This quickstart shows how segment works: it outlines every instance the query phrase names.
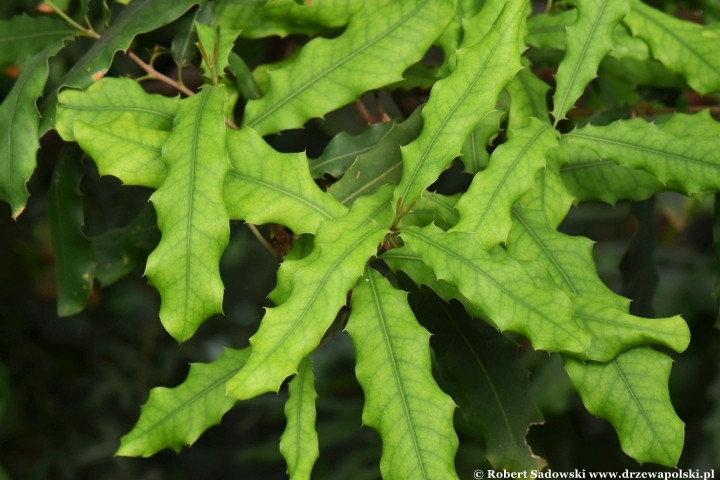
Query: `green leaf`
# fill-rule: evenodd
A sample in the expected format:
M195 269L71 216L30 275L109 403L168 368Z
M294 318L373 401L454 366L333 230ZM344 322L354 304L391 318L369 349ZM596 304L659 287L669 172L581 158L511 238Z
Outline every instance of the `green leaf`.
M175 33L171 45L171 53L175 62L181 69L186 66L190 65L192 60L197 52L197 34L195 28L195 23L207 24L211 22L213 17L213 11L209 4L203 8L198 7L189 12L176 22L175 27Z
M113 229L92 238L92 246L97 265L94 276L105 286L109 285L133 271L144 262L148 255L158 244L160 235L156 222L156 216L153 208L148 203L133 221L123 228Z
M256 132L248 127L227 133L227 149L230 162L233 168L225 181L224 196L230 217L234 219L242 219L254 224L277 223L287 226L296 233L315 233L323 221L344 215L348 210L327 193L322 191L313 181L307 169L307 160L304 153L290 154L279 153L267 144Z
M533 454L525 440L525 436L531 425L544 422L542 416L529 397L528 386L528 373L522 366L517 357L517 346L489 326L470 318L461 306L456 303L445 303L425 287L411 292L408 299L420 323L432 333L430 341L442 379L452 386L451 395L458 404L460 411L471 425L480 431L485 440L487 457L495 469L507 469L512 471L539 470L546 466L546 462Z
M406 244L431 267L438 277L452 284L496 325L502 330L509 330L526 336L537 350L562 351L584 357L590 345L590 337L574 319L571 303L567 296L559 290L547 290L539 288L523 268L500 251L488 253L479 247L472 234L460 232L447 233L431 225L420 229L413 227L404 230L401 235ZM532 303L527 302L527 298L533 298Z
M148 258L145 275L161 294L160 319L168 332L179 341L187 340L207 317L222 312L223 286L219 271L219 259L229 240L229 219L222 195L225 176L230 168L225 151L225 129L223 111L226 96L218 87L205 89L198 94L182 101L170 136L163 146L163 155L168 171L166 179L151 197L157 213L158 223L162 236L160 243Z
M343 131L331 139L320 157L307 161L313 178L320 179L326 173L336 178L340 178L359 156L373 149L377 143L395 127L395 122L385 122L369 125L361 134L354 136Z
M566 28L574 23L577 18L577 9L569 9L556 14L540 14L532 16L528 21L529 33L525 40L530 45L540 49L548 49L565 50L566 44ZM640 39L632 36L628 29L623 24L619 24L614 27L612 37L613 49L608 54L618 59L634 59L640 61L650 60L650 52L647 43Z
M315 38L304 47L295 61L286 67L273 72L267 94L262 99L249 101L246 108L244 122L262 135L300 127L311 118L321 116L358 98L365 91L382 87L401 80L403 71L422 57L449 21L454 11L452 0L408 0L402 3L392 2L372 8L362 9L351 21L344 33L335 39Z
M307 357L300 362L297 374L289 384L289 397L285 405L285 415L287 419L287 425L280 442L280 450L287 463L290 478L296 480L310 479L313 466L319 455L318 438L315 429L316 415L315 400L317 396L314 385L314 379L311 360Z
M417 478L430 479L458 479L453 465L458 442L453 426L454 403L435 383L431 371L429 342L430 334L418 324L407 302L406 293L395 290L377 271L367 269L354 290L351 305L352 310L346 329L352 339L356 354L356 375L364 393L363 423L378 431L384 444L380 465L381 476L387 480Z
M139 420L133 429L121 439L121 444L116 454L122 456L139 456L148 457L165 448L171 448L177 452L187 445L192 445L206 429L214 425L219 424L222 416L235 404L235 400L225 394L225 381L242 368L250 354L250 348L240 350L225 349L222 355L212 363L206 364L199 363L191 364L187 378L182 384L174 388L157 387L151 390L149 399L143 407Z
M575 312L575 317L584 328L593 335L591 351L595 352L595 357L601 361L609 361L616 357L618 353L633 347L651 343L662 344L680 353L686 349L690 341L690 331L684 320L679 316L662 319L651 319L634 316L627 313L627 305L620 309L609 306L592 298L587 298L570 294Z
M421 227L433 223L445 231L458 224L459 216L454 207L457 203L461 195L446 196L431 192L426 191L417 202L412 211L403 216L398 225L399 229L415 226Z
M577 20L577 9L570 9L555 13L544 13L533 15L528 19L528 28L529 32L524 41L529 45L541 49L546 49L565 50L566 44L566 28Z
M60 87L70 87L84 89L90 86L102 77L107 71L116 52L121 50L127 51L136 35L154 30L175 20L196 4L203 4L205 0L135 0L123 9L114 21L112 25L72 67L62 78L60 82ZM41 135L53 128L56 120L56 108L58 99L56 90L46 97L41 108L43 119L40 131Z
M448 302L453 299L459 300L463 305L468 313L475 318L480 318L492 324L483 311L476 307L451 284L438 278L430 267L417 255L407 246L398 248L394 248L384 253L381 257L393 271L401 270L407 274L416 285L427 285L432 289L443 299Z
M682 451L685 424L676 415L671 404L667 384L672 364L671 358L648 347L639 347L625 352L609 363L583 362L565 356L565 367L575 388L580 394L589 412L610 422L618 433L622 449L640 463L651 462L671 467L675 467Z
M66 145L62 150L54 171L48 195L48 214L50 222L50 231L56 262L57 300L58 316L69 316L84 310L92 290L96 262L93 254L91 242L81 231L84 223L83 204L79 186L84 173L82 162L82 152L77 145Z
M229 57L229 69L236 78L236 85L240 93L246 100L262 98L263 92L255 80L252 73L247 65L239 55L231 51Z
M218 76L223 75L225 69L229 64L229 56L231 52L239 31L218 27L216 28L207 26L200 23L196 23L196 30L198 34L199 41L198 45L203 59L201 66L205 77L211 79L212 84L217 83Z
M666 121L657 126L662 130L677 135L691 135L714 136L720 135L720 122L716 121L711 115L709 110L706 109L694 114L675 113Z
M242 30L241 36L248 38L258 38L276 35L283 37L293 33L312 35L330 29L344 26L366 2L361 0L314 0L304 5L300 5L294 0L273 0L272 2L240 3L221 2L217 7L216 24L225 27Z
M403 74L403 80L387 86L386 89L392 91L398 89L402 89L409 91L416 88L422 90L430 90L439 78L439 70L437 66L425 66L422 61L414 64L407 68Z
M556 124L565 117L566 112L572 108L575 102L582 94L586 86L596 75L598 66L605 55L612 50L613 45L612 34L615 27L630 10L631 0L578 0L578 16L576 22L567 28L566 41L566 54L559 67L556 77L556 88L553 98L554 107L553 114Z
M510 0L488 34L474 47L457 51L457 65L451 75L435 84L427 104L423 109L424 126L419 138L403 149L403 177L394 194L393 201L396 205L400 199L407 206L420 197L423 190L430 185L459 153L466 140L484 117L493 110L501 91L520 67L517 40L523 10L524 0Z
M559 155L568 161L561 169L562 180L569 193L573 195L577 201L602 201L613 205L621 200L641 201L649 198L656 193L667 188L655 176L645 171L632 169L609 160L602 159L592 150L566 143L561 146Z
M21 74L0 106L0 152L3 152L0 158L0 199L9 203L13 218L17 218L24 210L29 195L26 185L36 166L36 153L39 148L38 129L40 118L35 101L41 96L48 77L48 59L56 54L62 47L62 42L58 42L42 51L22 65Z
M550 123L546 99L547 93L550 87L543 81L536 77L530 69L528 64L526 67L516 73L512 80L508 83L507 88L511 100L508 125L508 135L513 134L515 129L526 127L530 125L532 116L545 123ZM523 64L527 63L523 60Z
M643 39L650 45L653 55L672 71L682 74L693 89L702 94L713 92L720 90L720 58L717 54L717 46L720 39L720 33L691 22L674 18L639 1L633 0L632 9L624 21L634 35Z
M554 229L560 224L567 214L573 202L573 197L566 189L560 173L561 164L566 161L559 153L561 149L554 148L549 150L546 156L546 167L538 171L535 176L535 187L527 193L517 203L524 208L545 211L547 220Z
M250 340L254 350L245 367L227 383L228 394L239 399L251 398L265 392L277 391L285 378L296 372L298 365L320 342L324 333L331 325L337 312L346 303L346 295L361 274L367 260L375 254L379 243L383 240L394 218L393 212L389 202L392 188L386 187L369 197L365 197L354 204L348 213L342 217L323 222L316 236L313 252L306 258L293 262L284 262L278 273L278 285L272 295L273 301L279 303L279 307L267 309L258 331Z
M79 119L74 122L74 137L86 153L93 158L101 175L112 175L118 178L126 185L139 185L158 189L165 179L167 171L166 165L162 160L162 145L169 136L169 132L147 128L137 123L134 116L128 112L104 124L93 125Z
M587 238L562 234L549 225L544 211L524 209L517 206L512 209L513 221L512 228L508 236L506 248L509 256L517 260L528 260L538 262L547 267L555 283L562 289L567 292L589 298L626 312L631 301L612 292L598 276L592 253L593 242Z
M486 168L490 155L487 150L487 146L496 138L500 130L500 125L507 115L506 111L499 109L491 112L482 119L480 123L472 132L461 148L461 154L460 159L463 163L465 167L464 171L471 174L474 174Z
M0 68L9 65L19 65L29 58L39 53L60 40L76 36L79 32L62 21L46 17L31 17L24 15L19 15L6 20L0 20Z
M529 190L533 187L533 179L537 171L545 165L546 152L557 143L557 133L548 124L533 118L529 127L516 130L512 138L494 151L490 159L488 168L475 175L472 184L455 207L461 218L452 231L472 232L482 247L487 250L505 241L512 224L511 211L512 205Z
M393 125L392 129L370 150L357 156L352 165L348 168L343 177L329 188L328 192L344 205L349 206L363 195L370 195L386 184L396 185L400 180L402 172L402 147L408 144L418 136L422 128L422 122L421 109L416 109L410 117L402 123Z
M601 127L589 126L576 130L567 135L567 139L579 146L592 149L599 155L631 168L640 168L653 174L663 183L673 182L679 184L685 192L692 193L720 189L720 161L715 154L720 148L720 137L692 136L677 136L663 130L652 124L632 120Z
M67 141L75 141L73 132L75 119L80 119L92 125L98 125L110 122L125 114L131 114L138 125L157 130L170 130L179 105L179 99L165 97L161 95L146 93L136 81L126 78L104 78L83 91L72 89L65 90L59 94L58 99L57 119L55 127L62 138Z

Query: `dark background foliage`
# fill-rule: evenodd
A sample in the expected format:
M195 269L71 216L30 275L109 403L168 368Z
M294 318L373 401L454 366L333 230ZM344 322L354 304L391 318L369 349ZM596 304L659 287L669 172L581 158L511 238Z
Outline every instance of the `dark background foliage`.
M55 302L54 265L47 214L47 190L62 141L52 132L43 138L38 168L29 185L31 196L26 212L13 222L8 205L0 204L0 466L14 479L126 479L285 478L285 466L278 450L278 439L284 427L283 403L287 393L270 394L239 404L192 446L177 454L167 450L145 460L113 457L121 436L131 429L152 386L177 386L186 376L189 363L212 361L227 347L242 348L259 324L269 291L273 288L278 261L266 252L239 221L231 226L232 238L221 265L226 291L223 316L211 317L191 340L180 345L164 331L158 319L159 297L142 276L142 267L108 288L96 284L87 310L69 318L57 318ZM720 348L713 294L717 271L713 248L713 199L698 201L667 192L645 202L618 205L586 204L572 210L560 229L566 233L586 236L597 242L594 252L602 278L614 289L633 299L633 314L662 317L681 313L691 327L692 341L687 352L676 356L670 383L671 400L686 426L685 448L679 467L707 469L720 465ZM558 356L535 352L519 339L518 354L530 371L531 394L546 418L546 424L530 428L528 442L553 470L647 470L622 452L610 423L590 417L571 387ZM313 355L317 379L320 458L313 475L318 479L379 479L380 441L375 431L361 425L362 392L354 376L354 353L348 337L343 332ZM112 177L99 178L93 163L87 159L82 187L86 220L85 233L90 237L128 224L144 207L151 191L138 187L123 187ZM271 141L280 151L306 151L316 157L333 135L344 128L358 134L363 124L352 108L345 108L298 131L291 131ZM235 48L251 66L282 59L308 38L295 35L284 40L240 41ZM456 425L461 442L456 461L460 478L470 478L475 468L490 468L484 459L482 439L456 414ZM655 3L683 16L713 22L720 18L718 0ZM405 115L427 99L427 91L401 91L381 95L387 111L395 117ZM50 85L88 48L90 40L80 39L52 63ZM146 57L155 45L169 47L174 27L170 26L138 38L133 49ZM640 93L644 100L660 99L669 105L683 105L695 100L680 90L648 89ZM466 189L469 178L452 168L435 187L446 193ZM33 0L3 0L0 4L0 19L23 12L35 15ZM590 120L600 123L630 115L629 106L606 104L607 112ZM142 75L136 66L118 54L109 75ZM160 57L154 66L168 75L178 75L170 57ZM12 87L11 71L0 74L0 100ZM149 91L175 95L163 85L150 80L142 84ZM590 106L601 95L592 83L583 101ZM196 70L185 69L186 83L201 82ZM553 58L536 58L552 74ZM437 61L438 52L432 52L428 61ZM80 6L70 2L70 13ZM372 109L372 95L365 102Z

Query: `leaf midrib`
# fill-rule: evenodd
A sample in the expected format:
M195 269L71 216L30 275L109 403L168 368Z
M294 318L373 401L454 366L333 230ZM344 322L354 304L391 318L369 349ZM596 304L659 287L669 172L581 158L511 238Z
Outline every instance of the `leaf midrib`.
M413 443L417 461L420 466L422 473L422 478L427 479L427 474L418 444L413 422L409 410L404 387L399 373L396 358L391 343L383 310L379 300L379 296L372 273L368 272L369 281L379 319L382 326L384 343L389 356L397 386L403 406L405 416Z
M94 105L75 105L64 103L58 103L58 107L60 107L72 110L87 111L113 111L134 112L138 112L152 114L171 120L175 117L158 110L154 110L135 106L109 105L111 106L101 105L96 106Z

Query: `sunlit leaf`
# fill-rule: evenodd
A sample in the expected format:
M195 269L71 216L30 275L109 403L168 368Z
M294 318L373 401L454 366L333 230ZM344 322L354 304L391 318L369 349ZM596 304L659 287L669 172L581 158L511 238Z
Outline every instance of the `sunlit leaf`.
M466 140L484 117L493 110L501 91L520 67L517 41L523 9L520 5L524 4L523 0L512 0L505 5L502 13L486 36L473 47L457 51L457 66L451 75L434 85L428 103L423 109L423 130L418 139L403 149L403 175L394 195L393 202L400 200L408 207L429 186L460 152Z
M421 58L449 21L453 13L453 2L446 0L409 0L404 2L389 2L373 8L365 8L355 15L342 35L334 39L317 38L305 45L296 60L286 67L273 72L269 89L264 98L248 101L243 122L263 135L301 126L310 118L317 117L353 101L364 91L382 87L401 80L403 71Z
M393 288L377 271L367 269L354 290L351 305L352 310L346 329L353 341L356 353L356 375L365 395L363 423L377 430L383 442L383 452L380 462L380 470L384 479L432 478L443 479L458 479L454 466L454 458L458 442L453 426L454 403L436 384L431 372L429 333L418 324L407 302L406 294Z
M203 321L214 314L222 312L223 285L219 271L219 259L229 240L229 219L222 195L224 179L230 167L225 150L225 129L223 113L225 95L219 87L205 89L198 94L182 101L170 136L163 145L163 158L167 167L167 177L151 197L155 209L162 237L158 247L149 255L145 273L150 283L157 288L161 296L160 318L168 332L181 342L190 338Z
M218 359L208 364L196 363L191 365L187 378L182 384L174 388L158 387L151 390L149 399L143 407L139 420L133 429L123 437L116 455L127 456L150 456L165 448L171 448L178 452L185 446L193 444L206 429L219 423L223 415L235 404L235 400L225 395L225 382L242 368L250 353L250 348L241 350L226 349Z
M389 200L393 187L385 187L373 195L355 202L347 214L336 219L323 222L316 236L313 251L307 258L294 262L284 262L278 274L278 285L274 300L279 302L279 307L267 309L258 331L250 340L253 352L245 367L228 382L228 394L239 399L250 398L266 392L277 391L285 378L296 372L301 360L316 347L338 311L346 302L346 295L361 274L367 260L376 253L378 244L382 241L392 222L393 216Z

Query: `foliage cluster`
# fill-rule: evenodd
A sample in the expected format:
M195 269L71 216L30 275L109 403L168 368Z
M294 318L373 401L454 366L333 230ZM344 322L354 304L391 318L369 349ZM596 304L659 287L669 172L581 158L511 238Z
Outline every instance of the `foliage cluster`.
M636 0L558 2L539 13L528 0L228 0L224 2L133 0L113 15L107 7L81 0L76 8L47 0L42 6L63 18L17 16L0 22L0 67L19 66L19 74L0 108L0 198L9 204L14 219L24 212L41 136L54 129L64 142L47 195L51 237L56 257L58 314L70 317L86 308L95 279L108 286L146 262L144 275L160 295L159 319L176 341L189 341L204 321L223 311L224 287L219 264L230 239L230 221L243 220L282 262L268 308L247 349L226 349L213 363L193 365L183 385L152 390L135 428L123 437L117 455L146 456L192 444L239 401L280 390L289 377L285 431L279 444L291 478L309 478L319 453L312 353L345 329L356 351L355 375L365 394L362 423L378 431L384 445L379 467L383 478L457 478L455 411L485 440L487 459L495 469L538 470L546 465L525 443L526 431L543 417L529 398L526 373L515 356L516 342L528 341L534 349L561 354L570 381L590 413L613 424L623 450L637 461L675 467L683 449L684 425L669 402L670 350L681 354L691 341L689 328L680 316L658 319L631 315L630 300L609 289L598 274L590 240L557 231L574 202L642 201L668 189L699 200L720 190L720 125L705 106L720 89L720 28L681 19ZM82 154L92 157L100 174L117 177L125 185L152 188L151 204L125 227L88 238L83 231ZM359 135L338 132L318 159L274 148L269 142L355 101L368 127ZM271 36L304 38L281 59L250 69L238 49ZM165 96L146 92L138 79L107 75L117 51L183 95ZM404 106L403 118L390 119L379 100L377 115L368 114L361 95L428 91L425 105ZM49 63L78 34L94 42L52 86ZM154 50L147 63L129 49L137 35L175 25L171 46ZM702 105L680 105L685 113L669 113L662 89L679 90ZM178 80L163 75L154 64L169 55L178 65ZM436 185L449 177L469 179L464 186L440 194ZM190 73L200 71L202 87L189 88ZM269 243L253 225L272 225ZM442 61L431 61L433 44L443 51ZM637 108L594 109L604 103ZM92 7L102 13L93 25ZM589 108L574 108L580 98Z

